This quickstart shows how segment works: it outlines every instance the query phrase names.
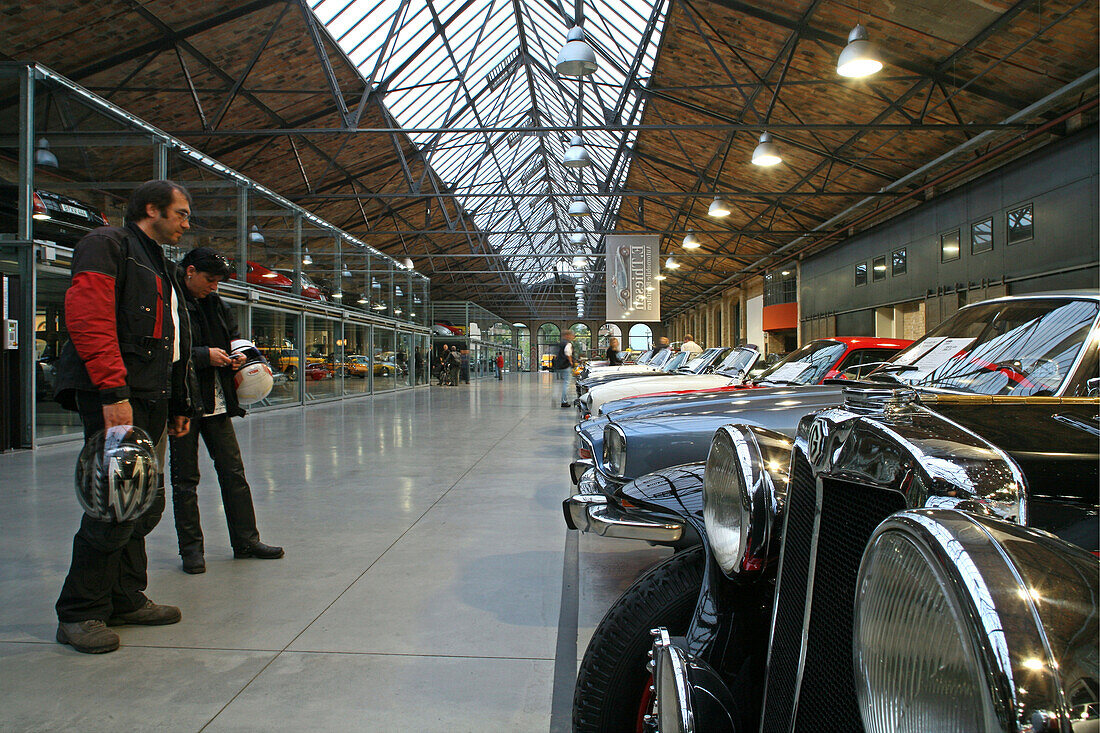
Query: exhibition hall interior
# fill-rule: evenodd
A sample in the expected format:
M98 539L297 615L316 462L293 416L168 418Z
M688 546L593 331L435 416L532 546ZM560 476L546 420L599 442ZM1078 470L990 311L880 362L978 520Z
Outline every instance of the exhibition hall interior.
M637 733L919 732L1086 733L1100 724L1100 8L1077 0L855 0L113 0L0 3L0 731L293 731Z

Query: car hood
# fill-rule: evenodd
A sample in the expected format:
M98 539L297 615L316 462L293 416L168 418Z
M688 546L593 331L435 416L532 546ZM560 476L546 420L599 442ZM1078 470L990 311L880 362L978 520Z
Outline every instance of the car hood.
M626 438L626 452L625 478L631 479L665 467L706 459L714 432L720 426L732 422L756 425L791 436L795 434L800 419L808 413L843 402L841 387L829 385L737 391L720 396L683 403L658 404L651 407L612 413L608 417L587 421L595 423L605 419L619 428Z
M646 375L651 375L657 372L657 370L643 365L644 366L610 367L593 370L589 375L578 382L581 386L589 386L589 383L596 384L603 380L619 378L627 376Z
M734 378L718 374L690 375L670 375L657 376L638 376L627 381L620 380L613 384L602 384L591 388L585 399L590 411L594 414L604 404L628 397L669 390L685 390L715 388L729 385L735 382Z

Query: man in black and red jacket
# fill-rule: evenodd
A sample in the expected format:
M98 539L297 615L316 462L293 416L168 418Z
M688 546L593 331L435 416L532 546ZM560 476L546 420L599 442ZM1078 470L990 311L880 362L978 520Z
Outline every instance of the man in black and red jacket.
M154 442L163 468L166 435L186 435L192 410L186 383L190 351L188 318L174 266L166 260L161 245L176 245L189 227L190 197L184 187L161 179L140 185L129 199L125 226L95 228L75 246L72 264L72 282L65 296L65 317L70 340L63 349L56 368L55 395L61 404L80 413L86 441L101 428L130 424L142 428ZM144 538L159 523L165 504L162 472L155 502L145 514L124 523L97 521L84 514L74 540L71 566L56 605L59 622L57 640L87 654L113 651L119 647L119 636L107 626L131 624L156 625L176 623L182 618L178 607L155 604L143 594L147 586L147 561Z

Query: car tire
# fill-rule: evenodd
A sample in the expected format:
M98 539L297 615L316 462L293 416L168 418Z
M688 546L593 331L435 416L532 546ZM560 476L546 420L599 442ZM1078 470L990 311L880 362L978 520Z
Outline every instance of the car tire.
M648 571L634 582L614 603L596 628L579 668L573 703L573 733L605 733L635 730L644 687L649 676L646 665L653 640L649 631L659 626L666 627L672 636L683 635L690 624L702 582L705 559L702 547L678 553Z

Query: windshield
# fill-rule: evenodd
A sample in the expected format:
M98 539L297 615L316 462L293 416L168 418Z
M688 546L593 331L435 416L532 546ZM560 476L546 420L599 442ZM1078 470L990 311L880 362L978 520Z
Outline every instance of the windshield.
M655 352L648 363L648 365L657 369L661 369L668 361L671 357L673 352L668 347Z
M1074 365L1093 328L1100 305L1093 301L1051 298L996 302L965 308L893 358L891 363L873 373L872 378L898 380L919 387L931 387L987 395L1050 396L1060 392L1070 376Z
M647 350L640 355L635 363L639 365L647 364L653 355L652 351Z
M737 348L732 351L717 368L715 371L726 374L739 375L744 373L755 360L758 353L754 349Z
M689 356L689 352L677 352L670 357L662 368L662 371L669 372L674 372L686 363Z
M681 372L688 373L696 375L706 373L710 366L720 361L720 359L726 356L730 350L726 348L714 348L695 354L693 357L689 355L689 361L680 367Z
M846 351L847 347L844 343L828 340L815 340L792 352L759 375L757 382L806 385L820 382Z

